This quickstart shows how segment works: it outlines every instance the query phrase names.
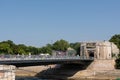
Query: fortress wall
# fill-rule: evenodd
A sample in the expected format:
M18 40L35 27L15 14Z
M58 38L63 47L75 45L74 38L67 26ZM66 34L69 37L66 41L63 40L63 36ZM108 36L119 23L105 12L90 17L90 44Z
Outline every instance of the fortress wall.
M83 56L90 58L88 57L94 57L96 59L111 59L114 57L111 55L117 56L119 54L119 50L115 44L111 42L107 41L104 41L100 42L82 42L80 48L81 52L80 50L80 55ZM95 55L93 56L89 55L92 54L91 53Z

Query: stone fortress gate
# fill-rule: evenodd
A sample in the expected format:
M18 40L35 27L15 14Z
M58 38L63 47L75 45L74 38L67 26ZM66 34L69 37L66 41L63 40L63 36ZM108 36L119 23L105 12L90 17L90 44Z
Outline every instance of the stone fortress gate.
M107 41L102 41L100 42L82 42L80 48L80 56L83 56L87 58L93 57L95 59L111 59L114 57L112 56L117 56L119 54L119 50L115 44L111 42Z
M80 56L83 56L84 58L88 58L88 59L92 57L93 59L94 57L94 61L87 67L88 70L99 71L114 70L115 70L115 60L114 56L115 57L119 54L119 50L115 44L111 42L107 41L102 41L100 42L82 42L80 46Z

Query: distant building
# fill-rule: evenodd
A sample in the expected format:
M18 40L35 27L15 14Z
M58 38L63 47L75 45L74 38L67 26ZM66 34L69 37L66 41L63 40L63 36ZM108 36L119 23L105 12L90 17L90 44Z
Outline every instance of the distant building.
M83 56L87 58L92 57L94 57L96 59L110 59L114 56L112 55L117 56L119 54L119 50L115 44L111 42L107 41L104 41L100 42L82 42L80 46L80 56Z
M65 56L72 57L76 55L76 51L72 48L69 47L67 50L68 51L54 51L52 52L52 56L59 57L61 56Z
M65 56L66 56L66 52L62 51L53 51L52 54L52 56L56 57Z

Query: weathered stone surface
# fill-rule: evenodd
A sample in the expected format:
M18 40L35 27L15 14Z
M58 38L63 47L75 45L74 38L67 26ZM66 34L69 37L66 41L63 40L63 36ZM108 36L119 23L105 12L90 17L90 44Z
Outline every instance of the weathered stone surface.
M82 42L80 48L80 55L88 58L90 57L94 57L96 59L111 59L114 57L112 55L118 56L116 55L119 54L119 50L115 44L111 42L107 41L103 41L101 42Z
M15 71L15 66L9 65L0 65L0 80L15 80L15 74L14 69Z
M102 71L111 70L115 70L114 64L115 66L115 61L113 59L109 60L104 60L102 59L100 60L97 59L95 60L89 65L87 69L89 70Z

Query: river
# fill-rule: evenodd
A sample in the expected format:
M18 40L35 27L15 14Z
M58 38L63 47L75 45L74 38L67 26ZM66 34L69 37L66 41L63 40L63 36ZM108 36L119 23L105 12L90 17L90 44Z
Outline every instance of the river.
M16 77L15 80L59 80L57 79L40 79L36 77ZM61 79L60 78L60 80L61 80Z
M14 80L48 80L46 79L40 79L36 77L16 77L16 79Z
M73 64L75 65L71 64L65 64L63 65L53 65L43 66L39 66L25 67L19 68L16 70L16 74L16 80L63 80L64 79L65 80L70 77L71 77L80 70L81 70L81 68L79 64ZM34 76L38 76L39 77L39 78L36 77L22 77L23 76L30 76L30 75ZM17 76L21 76L19 77L17 77ZM39 79L40 78L42 78L42 79ZM43 79L44 78L45 78L47 79Z

